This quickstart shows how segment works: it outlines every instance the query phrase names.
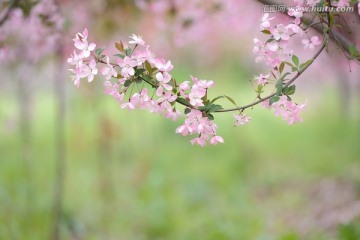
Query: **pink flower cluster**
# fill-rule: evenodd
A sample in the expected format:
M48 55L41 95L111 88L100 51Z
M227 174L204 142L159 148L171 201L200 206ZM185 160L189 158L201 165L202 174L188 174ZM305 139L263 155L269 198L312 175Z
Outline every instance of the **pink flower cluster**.
M87 77L89 82L93 80L95 75L97 75L98 71L96 67L96 62L94 58L90 58L91 53L95 50L96 44L94 43L88 43L87 39L88 37L88 31L86 28L82 33L78 33L74 39L73 38L75 48L81 51L80 52L79 55L75 50L71 56L67 61L68 63L75 66L74 69L69 69L73 74L72 79L77 87L81 86L80 85L80 79Z
M277 116L282 116L284 120L288 122L289 126L297 122L302 122L302 118L298 115L306 108L306 103L299 105L290 100L289 100L287 96L283 95L284 96L280 96L280 101L276 102L271 105L269 104L269 100L263 101L262 106L270 109L274 109L274 115Z
M179 86L181 96L189 100L192 107L191 111L187 115L185 123L176 129L176 133L180 134L184 136L197 134L199 136L190 141L193 144L197 144L201 146L205 146L208 141L211 144L223 143L224 141L222 137L216 134L217 126L211 119L202 112L196 109L196 108L204 106L204 97L206 97L208 89L214 85L214 81L201 80L191 76L193 84L191 87L189 80L184 82Z
M58 45L58 42L61 36L60 31L62 30L64 21L59 12L59 10L53 0L40 0L34 3L30 12L26 13L20 8L16 8L12 10L8 18L0 28L0 62L11 63L26 62L26 64L38 62L42 58L50 54L54 53Z
M289 42L290 38L297 33L300 37L304 35L304 30L300 26L301 22L301 18L303 15L302 8L298 7L293 7L288 10L288 15L295 18L294 22L286 25L282 24L272 25L271 21L275 19L275 17L270 17L269 13L265 13L261 19L260 28L264 34L269 37L265 40L261 40L257 38L254 39L254 45L253 52L257 55L255 60L256 62L265 61L266 64L274 67L278 67L281 62L288 60L293 53L293 49L291 49ZM317 35L303 39L302 41L304 48L312 50L322 42ZM316 0L309 0L305 3L309 6L314 6L320 1ZM305 4L303 0L293 0L297 6L302 6Z
M176 102L181 98L189 111L186 116L185 123L177 128L176 132L184 136L194 134L198 134L197 138L191 140L191 144L197 144L204 147L208 142L211 144L223 143L224 139L216 134L217 126L205 113L197 108L204 106L204 98L206 98L208 89L214 85L213 81L200 80L191 76L192 81L186 81L178 85L172 76L170 72L173 68L171 61L156 57L150 50L150 46L145 44L140 36L132 35L128 45L136 45L132 48L124 48L122 42L120 49L121 54L116 55L116 64L110 61L110 57L105 55L97 56L94 52L96 45L88 42L88 31L85 29L82 33L78 33L74 39L74 45L76 49L80 50L80 53L74 52L67 62L76 67L70 70L73 74L72 78L76 86L80 86L80 79L87 77L89 82L93 80L98 71L96 66L97 62L104 64L100 71L107 81L104 82L105 94L109 95L119 102L121 108L131 110L138 108L147 110L152 113L161 114L174 121L183 114L176 108ZM143 86L145 82L154 89L152 94L149 94L149 89ZM116 82L112 82L111 79L116 79Z
M199 136L191 140L191 144L197 144L204 147L209 140L211 144L224 143L223 137L216 135L217 125L206 116L199 110L193 109L188 113L184 124L180 126L176 129L176 133L180 134L184 136L196 134Z

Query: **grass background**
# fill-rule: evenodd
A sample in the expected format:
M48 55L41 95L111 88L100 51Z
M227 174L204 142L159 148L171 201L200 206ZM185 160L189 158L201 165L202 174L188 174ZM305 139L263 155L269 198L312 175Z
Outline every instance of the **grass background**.
M117 103L109 97L100 95L99 82L91 85L84 83L79 90L68 88L66 120L66 166L63 214L61 229L64 239L255 239L263 240L330 239L354 240L360 239L359 216L355 215L342 223L335 217L334 223L325 225L315 212L324 206L323 218L328 219L346 212L355 212L360 184L359 119L353 116L344 116L340 108L338 93L331 83L315 96L306 96L310 103L307 111L303 115L305 122L291 126L268 110L258 107L248 112L253 118L252 123L234 129L232 114L219 114L215 116L220 135L224 137L226 144L202 148L190 145L189 139L175 134L175 129L182 121L175 122L141 111L128 112L120 109ZM55 175L55 97L48 91L38 90L34 98L32 129L32 152L30 162L25 164L21 156L21 137L17 124L18 107L13 93L2 92L0 96L0 118L4 124L0 131L0 239L48 239L51 233L53 192ZM235 65L198 73L201 78L217 80L218 88L211 93L227 94L241 100L239 104L252 101L250 75ZM188 79L186 63L181 71L175 71L174 76L178 79ZM331 184L323 199L318 193ZM305 100L305 93L299 88L299 101ZM314 223L306 227L303 222ZM232 82L227 79L239 79Z

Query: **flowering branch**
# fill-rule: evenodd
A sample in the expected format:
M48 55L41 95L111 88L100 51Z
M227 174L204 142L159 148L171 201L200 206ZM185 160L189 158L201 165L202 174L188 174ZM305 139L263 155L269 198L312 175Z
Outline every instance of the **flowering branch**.
M266 40L254 39L254 52L257 56L255 62L263 61L272 68L269 74L261 74L255 78L257 87L256 91L258 100L243 106L238 106L232 98L226 95L216 97L211 99L208 95L209 89L214 86L214 82L210 80L202 80L192 76L190 81L184 81L179 85L170 73L173 68L171 61L156 57L150 50L150 46L145 44L142 38L133 34L128 43L129 47L122 42L114 43L119 53L114 55L117 63L112 63L109 56L102 54L105 49L96 49L96 44L87 42L88 34L87 28L82 33L78 33L74 39L74 45L81 53L74 52L67 62L76 67L69 70L74 74L72 78L75 85L79 87L81 78L87 78L90 83L98 73L97 63L105 64L100 71L106 80L104 84L106 94L111 96L120 103L121 108L132 110L136 108L145 109L153 113L160 114L175 121L182 113L178 110L178 105L186 106L184 112L186 116L185 122L176 129L176 133L183 135L197 135L190 143L204 146L208 143L212 144L223 143L223 138L217 135L217 126L214 121L213 113L240 111L233 115L236 121L235 126L244 125L252 119L246 116L245 110L261 103L265 107L273 109L276 116L280 115L290 124L303 121L299 116L306 104L297 104L289 97L295 93L296 87L293 83L301 76L318 57L328 44L329 39L335 25L332 13L318 14L319 21L302 24L302 12L293 11L287 13L295 18L294 22L287 25L279 24L272 26L271 22L274 18L265 13L261 20L260 30L267 38ZM303 36L309 28L319 26L319 24L326 24L322 27L323 37L321 41L318 36L307 36L301 41L305 49L313 50L316 46L320 46L312 58L302 64L289 45L290 39L296 35ZM220 105L216 103L220 99L225 99L234 104L234 108L225 109ZM275 84L273 92L265 97L260 96L268 84ZM146 87L153 89L153 93L149 94L150 89ZM315 2L307 3L314 6ZM117 80L111 83L112 78Z
M256 101L252 103L242 106L234 108L218 110L218 111L215 112L225 112L238 111L238 110L242 111L246 109L254 106L272 98L272 97L276 96L276 93L273 93ZM302 73L304 73L307 69L316 59L325 48L327 44L323 44L321 47L311 59L309 65L308 65L302 69L290 80L282 87L284 88L288 87L300 77Z

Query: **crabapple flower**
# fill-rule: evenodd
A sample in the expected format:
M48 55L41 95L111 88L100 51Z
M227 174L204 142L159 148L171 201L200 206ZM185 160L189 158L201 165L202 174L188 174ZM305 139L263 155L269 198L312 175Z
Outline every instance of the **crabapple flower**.
M271 32L273 35L275 40L280 41L278 40L283 40L285 41L290 39L290 34L289 36L288 29L282 24L278 24L276 27L271 30Z
M78 87L80 86L80 79L83 78L87 77L89 74L89 67L80 60L77 65L76 65L74 69L70 69L68 70L74 74L75 75L71 76L71 77L74 82L74 85Z
M106 63L107 65L101 69L102 76L103 75L104 75L106 80L108 80L112 77L116 77L117 75L117 73L112 64L110 64L109 59L108 55L107 57L106 55Z
M344 7L349 6L349 0L340 0L336 3L334 4L338 7Z
M213 136L210 141L211 144L215 145L219 143L224 143L224 141L222 137L220 136Z
M83 33L77 33L76 37L73 39L74 43L74 46L81 51L80 55L84 58L86 58L90 56L91 51L95 50L96 46L96 44L95 43L91 43L89 44L87 40L88 35L88 31L85 27L85 31L84 29Z
M292 101L288 100L287 96L282 95L284 96L281 96L279 101L271 105L271 107L275 110L274 112L275 116L282 116L284 120L288 122L289 126L297 122L302 122L302 118L299 115L304 109L306 107L306 103L299 105L295 103Z
M205 96L209 87L213 86L213 81L199 80L197 78L193 77L191 77L194 83L188 96L190 100L190 104L195 107L197 107L204 106L202 98Z
M310 6L314 6L320 2L320 0L307 0L307 4Z
M81 59L82 61L82 56L78 55L77 54L75 50L72 55L71 53L71 55L69 59L68 57L67 62L72 65L74 65L78 64Z
M165 59L155 59L154 62L156 68L160 70L158 71L168 72L172 70L173 69L173 65L172 65L170 60L168 61L163 60Z
M302 44L303 44L305 49L309 49L313 50L315 47L316 46L320 45L321 43L320 39L318 38L320 37L314 36L309 39L304 39L302 40Z
M92 82L94 78L95 74L96 76L98 72L98 69L96 67L96 62L93 58L92 60L90 60L88 67L89 67L87 75L88 79L88 82Z
M262 30L266 28L269 28L271 24L270 25L270 21L274 19L274 17L270 18L269 19L269 15L270 14L266 13L262 16L261 23L261 27L260 27Z
M263 87L266 83L267 85L267 80L270 76L270 74L266 75L260 74L260 76L256 77L257 83L259 85L263 85Z
M360 16L360 2L359 0L358 7L358 13Z
M137 36L134 34L131 36L129 37L133 40L129 41L129 44L132 44L144 46L145 44L145 43L141 36Z
M123 59L121 58L117 59L117 61L118 65L122 68L121 71L121 75L125 77L132 76L135 74L134 66L135 67L137 66L137 62L129 57L127 56Z
M236 127L239 126L243 125L249 122L250 122L251 118L252 117L247 117L246 114L241 113L239 114L235 114L233 115L236 121L235 124Z
M206 116L204 116L202 112L193 108L187 115L184 124L180 126L176 129L176 133L180 134L184 136L191 135L197 135L199 136L191 140L191 144L196 144L204 147L210 139L210 144L224 143L224 139L216 134L217 125Z

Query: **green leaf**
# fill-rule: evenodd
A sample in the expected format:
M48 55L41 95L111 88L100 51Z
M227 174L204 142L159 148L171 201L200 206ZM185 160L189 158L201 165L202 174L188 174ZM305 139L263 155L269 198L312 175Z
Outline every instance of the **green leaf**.
M95 54L98 56L102 56L101 55L104 50L104 48L99 48L95 50Z
M125 55L128 56L130 56L132 52L133 51L129 48L128 47L125 51Z
M265 29L261 31L262 33L266 34L271 35L271 32L269 30Z
M282 92L283 88L283 82L280 78L280 81L279 79L275 86L277 90L276 93L277 96L280 96Z
M148 71L150 75L153 73L153 70L150 63L147 61L145 61L145 67L147 71Z
M292 63L285 61L283 63L291 67L295 67L294 66Z
M282 76L280 80L282 80L282 82L285 78L287 76L291 74L292 73L288 72L286 73Z
M184 113L187 114L191 112L191 109L189 108L185 108Z
M128 80L126 80L124 84L124 87L129 87L132 83L132 81Z
M209 120L214 120L214 116L212 114L208 114L207 116Z
M292 60L295 65L295 66L299 66L299 58L295 55L293 55L292 58Z
M147 70L143 69L137 69L135 73L135 76L139 76L145 72Z
M236 102L230 97L226 95L224 95L230 102L236 106L237 106Z
M192 106L190 104L186 99L182 98L179 97L179 99L178 97L176 101L182 104L188 106Z
M296 90L296 86L294 85L290 85L292 86L289 86L283 89L283 92L284 94L290 96L288 95L292 95L294 94Z
M120 58L124 59L126 57L122 54L115 54L114 56L120 57Z
M280 99L280 97L278 96L272 96L274 97L270 98L269 104L272 105L274 103L279 101Z
M302 63L299 67L299 69L302 70L310 65L314 60L315 59L311 59L307 61L308 62Z
M281 74L283 72L285 65L285 64L286 63L282 62L279 67L279 73Z
M357 52L357 50L355 46L354 45L350 45L349 48L350 55L353 57L353 55L354 57Z
M223 109L223 107L221 105L211 104L207 106L209 106L208 110L207 108L207 112L211 113L209 112L215 112Z
M149 82L153 81L152 80L152 78L151 77L147 75L143 75L142 78Z

